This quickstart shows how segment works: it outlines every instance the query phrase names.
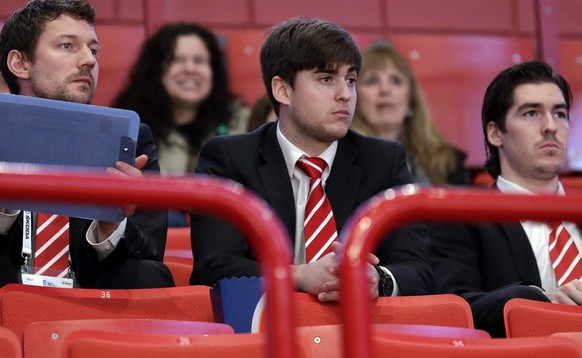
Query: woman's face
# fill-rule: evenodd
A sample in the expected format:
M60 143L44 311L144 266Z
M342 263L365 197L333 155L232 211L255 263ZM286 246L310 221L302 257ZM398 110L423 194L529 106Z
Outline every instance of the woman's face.
M182 105L198 105L209 96L212 90L212 81L213 77L210 54L203 40L198 35L185 35L177 38L174 52L174 56L165 72L162 76L162 82L171 99L175 104Z
M374 68L363 69L358 79L357 86L358 99L357 104L358 111L363 115L365 121L372 130L378 133L389 131L393 131L402 128L405 118L409 110L409 100L411 87L409 78L402 72L396 68L392 62L388 62L385 66Z

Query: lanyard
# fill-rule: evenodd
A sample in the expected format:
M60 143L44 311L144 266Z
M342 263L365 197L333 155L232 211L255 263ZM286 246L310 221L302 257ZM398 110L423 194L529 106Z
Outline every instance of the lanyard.
M36 235L36 227L33 213L29 211L23 211L23 224L22 253L23 257L28 258L32 257L32 243L33 239Z
M32 249L33 241L36 237L36 233L37 215L29 211L23 211L23 220L22 255L25 260L24 264L21 270L20 279L21 283L29 285L41 286L58 287L72 288L77 286L72 270L67 277L55 277L33 274L33 268L29 266L29 261L32 257Z

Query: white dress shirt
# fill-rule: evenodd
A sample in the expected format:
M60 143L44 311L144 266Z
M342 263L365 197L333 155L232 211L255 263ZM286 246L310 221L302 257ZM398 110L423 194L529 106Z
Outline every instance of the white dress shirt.
M535 256L540 276L543 289L547 291L554 291L557 287L557 283L551 260L549 254L549 248L548 243L551 230L547 222L526 220L520 222L528 238ZM535 195L535 194L516 184L509 181L501 176L497 177L497 186L500 191L506 194L514 194ZM579 251L582 252L582 239L579 229L574 223L568 222L563 222L564 227L567 229L574 241ZM556 195L566 195L561 183L560 182Z
M302 264L306 263L306 259L304 233L304 221L305 209L310 186L310 177L305 174L302 170L296 167L296 163L299 159L308 155L285 138L281 132L277 123L277 138L283 154L292 186L294 195L296 212L295 233L295 241L294 264ZM335 155L337 151L337 141L334 141L327 149L318 156L318 157L326 161L327 165L321 177L323 187L325 188L326 181L329 176Z
M277 123L277 139L282 151L292 186L295 202L296 214L294 243L295 241L294 264L305 264L306 260L304 232L304 217L310 185L310 178L300 169L296 167L296 162L301 158L308 155L285 138L280 130L279 123ZM334 141L331 145L318 156L326 162L327 166L322 174L321 178L324 189L337 151L338 142ZM387 268L380 267L392 277L394 285L392 296L397 296L399 293L399 288L395 278Z

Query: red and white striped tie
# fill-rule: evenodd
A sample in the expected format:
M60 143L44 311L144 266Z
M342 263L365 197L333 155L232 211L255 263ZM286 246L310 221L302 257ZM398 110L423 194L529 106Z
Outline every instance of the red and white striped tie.
M551 222L550 225L551 231L549 237L549 251L555 274L558 287L573 280L582 278L582 263L580 254L570 234L562 224L561 222Z
M56 277L63 277L68 274L69 230L69 218L64 216L39 213L37 219L37 232L35 240L34 265L36 269L35 274Z
M329 252L331 252L331 245L337 238L337 234L336 225L331 206L323 188L321 177L323 172L327 165L323 159L316 157L305 157L298 160L296 165L300 169L310 178L310 188L305 210L304 229L306 252L306 262L310 263L315 261Z

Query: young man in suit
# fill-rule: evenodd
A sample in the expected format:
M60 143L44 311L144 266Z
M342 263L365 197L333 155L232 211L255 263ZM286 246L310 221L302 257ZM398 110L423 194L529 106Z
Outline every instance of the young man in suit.
M14 94L81 103L90 104L97 84L99 69L97 60L99 45L94 25L95 12L92 6L84 0L39 0L30 2L7 20L0 35L0 69L10 90ZM138 288L172 286L173 280L169 271L162 261L165 244L167 221L166 212L145 212L137 210L135 214L118 223L69 218L69 239L70 267L81 287L102 288ZM23 233L23 212L19 210L0 209L0 286L17 281L24 263L22 251ZM148 126L140 125L135 166L120 162L107 171L113 175L139 177L142 170L158 172L157 152Z
M510 298L523 298L560 303L582 304L582 283L579 275L567 277L553 270L552 227L545 222L523 221L515 224L451 225L435 225L431 231L432 259L437 293L458 293L471 304L476 328L486 330L495 337L504 337L503 307ZM565 194L558 177L565 163L569 128L571 95L568 83L548 65L538 60L513 66L501 72L487 88L482 108L482 125L488 152L488 157L485 166L491 176L496 179L494 187L503 193L531 195L543 193L561 195ZM573 223L565 223L560 232L568 232L574 240L574 248L582 249L582 243L579 229ZM573 262L580 264L580 256L578 251Z
M338 242L332 244L334 252L329 252L329 245L358 206L381 191L412 182L406 163L405 151L402 144L363 136L349 130L356 103L355 85L361 65L361 55L351 36L343 29L331 23L315 19L292 19L272 28L262 48L260 58L263 80L279 121L264 125L252 133L212 138L202 149L196 172L232 179L250 189L269 203L282 220L289 234L289 244L294 250L293 272L296 289L314 294L321 301L333 301L339 298L336 252L342 248ZM378 296L428 294L430 290L432 276L428 259L429 244L425 226L418 225L400 229L391 234L370 257L369 274L369 292L372 299ZM192 249L196 263L190 284L212 284L226 277L260 276L259 265L245 239L231 226L220 220L197 214L191 214ZM335 228L318 259L308 258L304 230L309 204L310 178L297 166L301 158L316 157L324 166L321 179L331 206Z

